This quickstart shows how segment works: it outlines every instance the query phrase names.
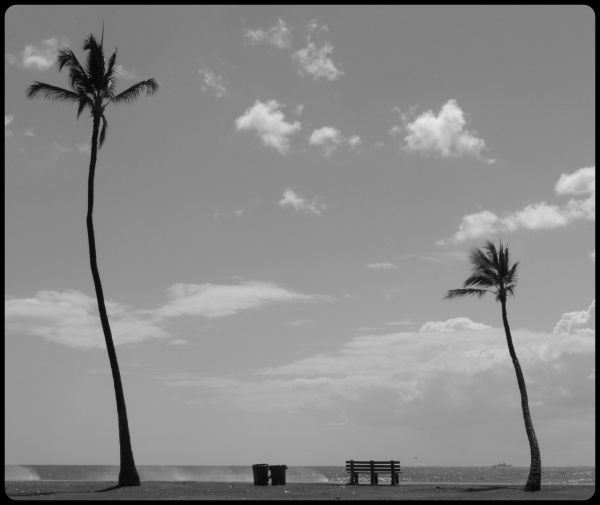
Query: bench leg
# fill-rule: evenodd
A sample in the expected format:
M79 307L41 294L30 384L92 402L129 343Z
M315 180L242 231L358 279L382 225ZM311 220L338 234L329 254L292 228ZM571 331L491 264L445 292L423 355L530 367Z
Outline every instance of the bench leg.
M392 473L391 478L391 485L395 485L399 484L399 474L397 473Z
M371 485L377 485L378 483L378 474L376 473L372 473L371 476Z
M358 473L351 473L350 480L350 485L358 485Z

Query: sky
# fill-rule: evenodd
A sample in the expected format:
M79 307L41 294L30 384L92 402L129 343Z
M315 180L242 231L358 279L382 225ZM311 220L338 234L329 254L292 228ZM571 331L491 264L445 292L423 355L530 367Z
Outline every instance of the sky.
M403 465L529 465L529 453L514 370L508 354L499 305L492 297L444 300L447 290L460 287L470 273L468 251L489 241L508 244L513 261L519 261L518 286L507 307L516 351L523 369L543 466L594 464L595 458L595 15L588 6L222 5L120 6L11 6L5 13L5 464L118 464L118 432L113 386L90 273L85 224L91 121L72 104L26 99L25 91L34 79L68 88L68 75L56 69L56 51L67 45L84 62L83 43L88 34L103 35L106 56L118 48L118 92L150 76L160 84L157 94L107 109L108 132L97 163L94 217L99 267L124 384L134 456L139 465L243 465L261 462L292 465L342 465L346 459L399 459Z

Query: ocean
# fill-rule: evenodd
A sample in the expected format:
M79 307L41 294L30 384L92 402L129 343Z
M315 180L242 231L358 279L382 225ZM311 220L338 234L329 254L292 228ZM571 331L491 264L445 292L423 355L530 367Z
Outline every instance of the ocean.
M526 481L529 467L507 466L454 467L444 466L401 466L400 483L421 483L520 484ZM29 481L33 480L48 481L67 480L116 482L118 477L119 466L103 465L5 465L5 481ZM178 466L136 465L142 481L191 481L214 482L253 482L253 474L251 465L243 466ZM286 483L347 483L349 479L344 466L287 466L286 475ZM595 484L595 466L578 466L576 467L542 467L542 484L565 484L572 485ZM379 474L379 484L390 483L389 475ZM359 483L369 483L369 476L361 474Z

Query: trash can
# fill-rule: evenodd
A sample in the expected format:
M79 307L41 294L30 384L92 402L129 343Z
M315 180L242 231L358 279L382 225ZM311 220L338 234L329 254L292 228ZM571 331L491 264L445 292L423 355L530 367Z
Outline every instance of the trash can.
M286 485L286 473L287 465L270 465L271 475L271 481L272 485Z
M269 478L268 472L269 466L268 464L254 464L252 466L254 482L254 486L267 486Z

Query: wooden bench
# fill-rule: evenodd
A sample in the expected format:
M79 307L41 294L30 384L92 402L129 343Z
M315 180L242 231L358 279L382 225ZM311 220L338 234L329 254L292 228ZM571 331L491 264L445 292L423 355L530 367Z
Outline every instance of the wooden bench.
M346 470L350 475L350 485L358 484L358 477L359 473L369 473L371 478L371 485L378 485L378 475L381 471L385 473L389 472L391 476L391 485L395 485L399 483L399 474L401 471L400 462L395 460L381 461L376 461L370 460L366 461L348 460L346 463Z

